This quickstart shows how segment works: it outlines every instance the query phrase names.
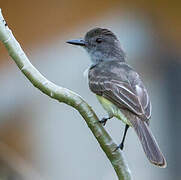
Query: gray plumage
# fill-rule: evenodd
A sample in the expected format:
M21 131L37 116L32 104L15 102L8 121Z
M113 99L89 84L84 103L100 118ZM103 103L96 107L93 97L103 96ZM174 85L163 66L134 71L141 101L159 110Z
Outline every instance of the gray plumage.
M92 92L93 92L98 95L102 96L109 100L115 104L120 108L125 108L135 114L139 116L142 120L147 121L148 121L151 116L151 105L148 94L138 74L129 66L124 62L118 61L110 61L106 62L102 62L97 64L90 68L89 73L89 86Z
M74 40L68 41L68 43L81 46L85 48L85 49L91 57L92 65L89 70L88 78L90 90L97 95L99 100L105 109L107 110L111 117L114 116L122 120L128 125L133 127L142 145L144 151L146 155L150 162L160 167L166 167L166 162L164 157L161 152L157 143L149 128L149 120L151 116L151 105L149 97L146 89L138 73L133 70L130 66L126 64L125 59L125 54L122 49L119 41L115 35L110 31L106 29L98 28L94 28L85 35L84 39L78 40Z
M125 61L125 54L121 48L120 42L112 32L106 29L99 28L95 28L95 29L90 30L85 36L84 40L86 45L84 47L88 53L91 57L91 60L93 64L96 64L102 61L114 61L112 60L119 61Z
M143 149L149 160L154 164L161 167L165 166L166 162L156 142L156 141L148 127L149 123L149 120L151 116L151 105L148 94L138 74L130 67L124 62L118 61L108 61L102 62L95 65L90 68L89 73L89 86L92 92L107 99L118 107L128 120L135 130L138 136L143 147Z

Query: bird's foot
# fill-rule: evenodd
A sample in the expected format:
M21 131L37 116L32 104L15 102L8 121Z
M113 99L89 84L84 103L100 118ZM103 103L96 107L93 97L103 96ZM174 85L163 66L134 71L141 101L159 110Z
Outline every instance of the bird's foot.
M101 118L103 119L98 122L100 123L104 126L105 126L108 119L111 119L109 118Z
M124 146L124 144L122 142L119 146L118 145L114 151L117 151L119 149L123 150Z

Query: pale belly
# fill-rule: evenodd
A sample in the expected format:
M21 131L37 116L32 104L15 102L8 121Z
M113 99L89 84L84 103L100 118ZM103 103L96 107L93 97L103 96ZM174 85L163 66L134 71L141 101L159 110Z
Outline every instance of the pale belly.
M105 110L106 110L110 117L113 116L123 121L124 123L130 125L128 126L132 126L127 118L121 111L118 107L108 100L101 96L96 95L99 101Z

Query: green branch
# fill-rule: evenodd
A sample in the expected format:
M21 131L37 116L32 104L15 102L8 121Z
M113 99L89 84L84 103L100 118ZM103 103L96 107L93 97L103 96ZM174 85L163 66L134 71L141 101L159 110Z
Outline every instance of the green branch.
M102 149L110 161L116 172L119 180L130 180L131 178L130 172L128 167L126 163L120 150L114 151L117 146L107 132L103 127L98 121L98 118L95 113L89 105L77 94L65 88L60 87L49 81L32 65L24 52L19 44L14 37L11 31L8 27L3 17L0 8L0 39L6 48L9 54L22 72L33 85L45 94L52 98L69 105L79 111L79 112L86 122L88 126L99 143Z

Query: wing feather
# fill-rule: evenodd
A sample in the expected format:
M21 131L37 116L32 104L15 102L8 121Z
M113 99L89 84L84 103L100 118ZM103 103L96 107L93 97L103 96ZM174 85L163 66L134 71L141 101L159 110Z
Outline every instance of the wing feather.
M138 74L131 68L126 64L121 62L113 61L111 62L105 62L98 64L90 69L89 72L89 86L92 92L93 92L98 95L100 95L106 98L119 107L125 109L127 109L132 112L140 116L145 117L144 119L146 120L150 118L151 114L151 105L148 94Z

